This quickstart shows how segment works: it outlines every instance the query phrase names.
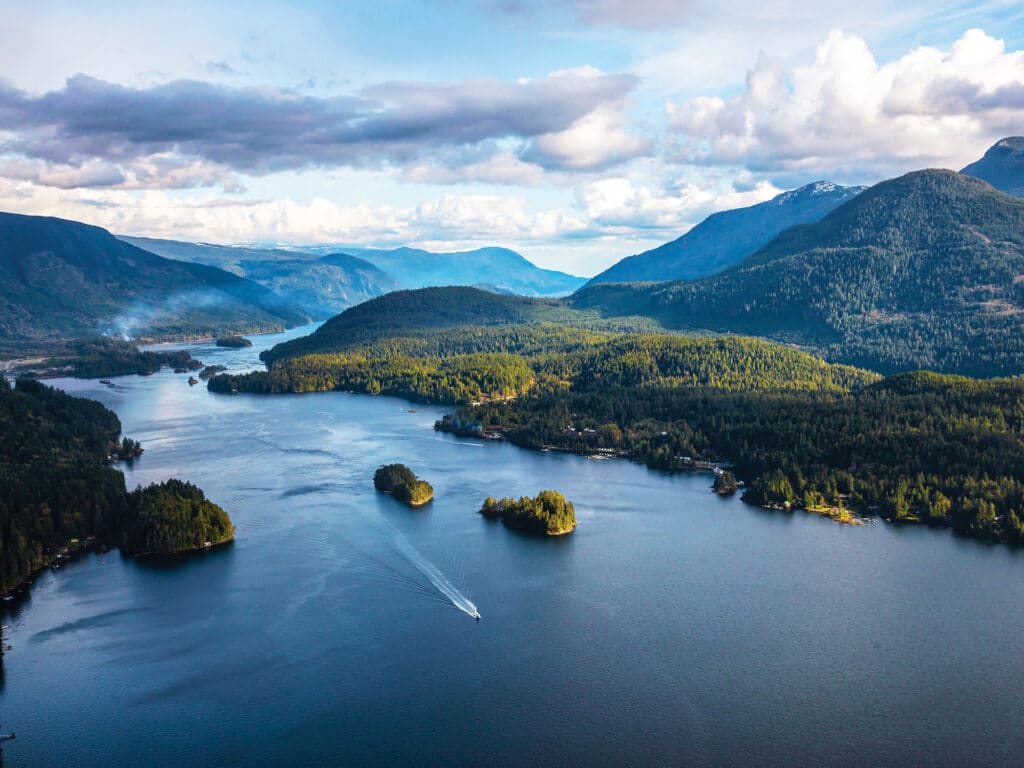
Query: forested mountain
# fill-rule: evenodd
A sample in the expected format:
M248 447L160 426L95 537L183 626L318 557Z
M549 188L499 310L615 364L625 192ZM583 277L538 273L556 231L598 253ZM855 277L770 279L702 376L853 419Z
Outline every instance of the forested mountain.
M561 319L578 313L563 306L559 301L498 294L470 287L443 287L393 292L351 308L326 322L311 335L280 344L262 354L260 358L269 363L281 358L320 352L333 352L382 337L463 326L511 325Z
M1024 197L1024 136L1004 138L991 147L982 158L962 169L961 173L986 181L995 188L1018 197Z
M641 286L599 285L584 289L571 298L572 307L598 308L607 315L649 315L669 327L735 332L798 342L832 359L884 372L922 368L981 376L1016 375L1024 370L1024 201L993 189L987 183L949 171L927 170L880 183L835 210L818 223L789 228L747 260L721 274L698 281Z
M167 258L210 265L252 280L272 290L316 319L330 317L351 306L400 287L394 278L366 260L343 253L330 253L323 256L299 251L192 243L146 238L121 237L120 239Z
M398 284L392 277L368 262L353 256L338 253L328 255L313 261L294 259L279 261L242 262L242 266L246 277L270 288L283 297L301 307L316 319L326 319L349 307L398 288Z
M751 255L785 229L793 225L816 222L837 207L863 191L865 187L843 187L824 180L779 195L768 201L748 207L713 214L674 241L643 253L625 258L592 279L588 284L652 281L657 282L700 278L720 272Z
M593 330L551 323L524 325L466 326L429 330L401 330L347 340L339 337L333 350L275 359L269 372L217 376L209 382L210 391L272 393L343 390L403 396L415 400L452 403L505 398L542 391L571 389L608 390L641 387L704 387L749 391L772 390L843 391L877 381L878 375L847 366L825 363L807 354L765 340L730 337L692 337L676 335Z
M374 264L395 278L403 289L412 289L426 287L489 284L498 290L526 296L550 296L565 295L579 288L587 281L583 278L552 270L541 269L516 252L505 248L488 247L462 252L437 253L408 247L389 250L356 249L346 251ZM326 247L311 249L323 253Z
M0 213L0 341L3 347L14 349L57 338L88 336L100 332L176 336L208 334L223 331L247 332L277 330L307 322L308 318L271 291L255 283L212 267L168 260L119 240L101 228L61 219Z

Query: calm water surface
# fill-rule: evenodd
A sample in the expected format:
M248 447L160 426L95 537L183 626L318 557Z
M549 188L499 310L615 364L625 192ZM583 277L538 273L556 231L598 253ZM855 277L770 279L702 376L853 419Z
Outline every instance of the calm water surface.
M217 396L166 370L151 377L120 377L111 388L94 381L60 380L66 390L100 400L119 414L126 433L142 441L147 451L126 474L130 486L175 476L193 481L230 512L238 528L234 547L169 565L126 560L113 551L40 576L28 601L4 618L12 646L0 694L0 725L19 734L3 753L8 766L419 765L831 765L1018 764L1024 744L1024 553L955 539L946 532L875 524L853 529L811 516L772 514L712 495L709 476L660 474L625 461L596 462L438 435L430 428L443 409L357 395ZM573 535L552 541L525 538L475 514L485 496L530 494L555 487L575 501L581 525ZM406 462L437 489L435 502L415 512L373 491L371 477L378 464ZM256 366L256 352L284 337L278 335L246 351L190 345L197 358L241 370ZM426 560L480 607L479 624L444 599L420 567Z

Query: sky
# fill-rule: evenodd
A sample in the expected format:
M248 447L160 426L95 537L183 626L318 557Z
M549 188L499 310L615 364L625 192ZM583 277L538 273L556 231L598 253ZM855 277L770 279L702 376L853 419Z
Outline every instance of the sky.
M352 247L414 246L443 251L498 245L516 249L538 265L589 277L622 258L676 238L712 212L753 204L815 180L866 185L922 167L963 168L1003 136L1024 134L1024 5L1020 2L802 2L671 0L385 0L370 2L122 2L118 0L0 0L0 210L68 218L106 227L114 233L220 243L340 244Z

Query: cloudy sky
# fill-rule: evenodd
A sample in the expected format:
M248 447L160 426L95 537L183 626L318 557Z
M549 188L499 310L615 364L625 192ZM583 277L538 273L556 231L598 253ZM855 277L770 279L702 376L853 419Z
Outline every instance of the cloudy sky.
M386 247L409 244L445 251L491 244L513 247L540 265L589 276L625 256L676 237L711 212L754 203L816 179L867 184L920 167L962 167L1002 136L1024 133L1024 6L1020 2L796 1L610 0L376 0L372 2L120 2L116 0L0 0L0 210L61 216L98 224L119 233L217 242L330 243Z

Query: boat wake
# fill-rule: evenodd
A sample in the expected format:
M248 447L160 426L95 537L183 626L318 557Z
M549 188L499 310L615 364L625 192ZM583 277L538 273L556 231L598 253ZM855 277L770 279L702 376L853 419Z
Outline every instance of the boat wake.
M395 546L404 557L430 581L433 586L455 607L478 621L481 617L475 604L451 583L440 570L415 548L402 533L389 522L393 530Z
M311 546L333 559L338 560L370 579L417 592L422 596L446 605L451 605L480 622L480 612L475 603L471 600L442 573L439 568L427 559L391 521L383 517L376 517L373 522L374 526L386 525L395 553L416 571L416 576L411 572L402 572L405 568L400 568L359 548L329 543L323 539L313 540Z
M456 608L479 621L481 617L477 606L444 575L436 566L414 547L400 530L387 519L378 518L375 524L383 523L388 529L394 549L397 553L420 577L415 577L410 573L404 573L393 565L363 550L343 545L333 545L321 540L313 542L313 546L332 558L343 562L349 567L372 579L414 591L425 597Z

